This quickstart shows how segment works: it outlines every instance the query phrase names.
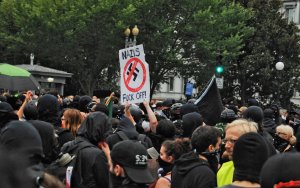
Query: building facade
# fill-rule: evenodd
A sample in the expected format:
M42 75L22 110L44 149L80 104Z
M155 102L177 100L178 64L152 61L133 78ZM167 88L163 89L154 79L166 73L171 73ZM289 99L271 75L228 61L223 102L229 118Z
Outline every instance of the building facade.
M172 98L178 100L182 100L186 99L185 91L186 83L191 83L195 85L195 81L192 79L185 79L180 76L174 76L170 75L168 78L168 81L165 83L160 83L157 87L152 97L155 100L161 100L161 101L168 98ZM192 96L195 97L195 96L198 92L197 88L194 87L192 92Z
M17 66L26 70L31 73L34 77L39 83L41 87L40 92L43 93L54 90L58 92L59 94L63 96L64 94L64 86L66 83L66 78L70 78L72 75L71 73L67 73L67 72L50 68L38 65L30 64L20 64L22 65L17 65Z

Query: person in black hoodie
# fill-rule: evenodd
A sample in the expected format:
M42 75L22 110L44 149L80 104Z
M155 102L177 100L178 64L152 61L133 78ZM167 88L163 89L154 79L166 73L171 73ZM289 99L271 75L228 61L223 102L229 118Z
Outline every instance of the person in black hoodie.
M28 177L33 187L55 187L60 188L64 187L62 183L59 180L45 172L43 166L41 162L44 156L43 151L41 138L38 132L31 124L27 122L17 121L12 121L7 124L7 126L1 130L0 137L0 145L7 150L9 154L14 153L20 156L25 162L26 174L23 175Z
M246 111L243 113L243 117L248 120L256 122L258 126L258 133L262 136L272 144L273 144L273 138L268 132L263 129L263 124L264 114L262 109L258 106L249 106Z
M59 107L58 100L55 96L48 94L47 94L39 98L37 106L38 112L38 120L41 120L50 123L54 126L55 132L58 136L59 147L60 147L65 143L74 139L70 131L64 129L60 127L61 125L60 119L59 116Z
M32 120L28 121L30 123L37 129L41 137L43 149L44 156L45 156L42 160L43 163L46 168L51 162L52 162L57 159L59 152L59 148L57 139L55 136L55 132L53 127L54 126L49 123L43 121L37 120Z
M274 118L275 120L274 111L272 109L268 108L263 111L264 115L263 121L262 125L263 123L263 130L266 131L273 137L275 136L276 129L277 123L276 125Z
M109 119L104 113L100 112L93 112L87 116L87 117L82 123L77 133L77 137L72 141L67 143L62 147L61 151L64 153L77 153L73 151L79 150L76 156L76 161L72 173L71 178L71 182L67 182L68 185L70 183L72 188L80 187L85 186L91 188L107 188L109 184L109 171L106 157L103 151L98 148L98 144L106 139L106 134L110 131L111 127ZM80 150L77 148L81 148Z
M215 165L218 165L217 158L219 147L221 143L221 134L216 128L209 126L201 126L195 130L192 136L192 147L194 150L186 154L182 155L179 159L175 161L175 165L172 171L171 176L171 188L192 188L196 187L211 188L216 187L216 176L214 172L215 170Z
M0 102L0 129L1 129L9 122L14 120L18 120L18 116L17 115L14 111L14 110L10 104L6 102Z
M203 124L203 119L201 115L197 112L193 112L183 115L182 120L182 137L186 137L191 138L193 131L200 126L204 125Z
M120 135L118 132L122 132L121 134L125 134L128 140L138 140L140 134L137 132L135 127L128 117L124 116L121 120L114 134L110 135L106 140L108 144L110 149L112 149L115 144L125 139L120 137ZM152 143L149 137L145 136L144 137L143 141L145 146L147 149L152 147Z

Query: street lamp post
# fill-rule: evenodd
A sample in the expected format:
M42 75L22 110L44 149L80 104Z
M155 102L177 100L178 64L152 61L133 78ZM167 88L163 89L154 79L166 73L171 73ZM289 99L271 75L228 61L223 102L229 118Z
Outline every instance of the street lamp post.
M125 48L132 47L136 45L136 41L138 40L136 40L138 33L139 35L139 30L136 24L135 27L131 30L128 28L130 27L126 28L125 32L124 30L125 40ZM133 40L130 36L131 33L133 37Z
M277 82L281 82L281 78L282 79L281 73L284 68L284 63L280 61L276 63L275 66L276 70L280 72L279 73L278 75L279 75L277 79L280 80ZM277 86L278 88L277 99L280 104L281 93L280 91L281 89L281 84L278 84Z

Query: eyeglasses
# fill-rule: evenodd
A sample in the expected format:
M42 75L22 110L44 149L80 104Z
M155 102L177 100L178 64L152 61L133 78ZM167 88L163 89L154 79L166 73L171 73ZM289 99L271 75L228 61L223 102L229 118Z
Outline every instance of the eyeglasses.
M235 142L238 140L236 139L224 139L224 143L227 144L228 143L232 145L236 143Z
M288 134L280 132L276 132L277 135L280 136L278 135L282 135L286 136Z

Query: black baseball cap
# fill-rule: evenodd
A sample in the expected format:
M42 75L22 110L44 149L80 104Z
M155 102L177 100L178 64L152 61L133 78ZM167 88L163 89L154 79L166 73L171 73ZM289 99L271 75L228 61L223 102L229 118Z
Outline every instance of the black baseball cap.
M140 142L136 141L129 140L125 140L120 142L115 145L114 146L111 152L111 158L113 162L114 163L118 164L123 167L128 177L134 182L140 184L145 184L152 183L154 180L147 166L148 158L147 150L146 149Z

